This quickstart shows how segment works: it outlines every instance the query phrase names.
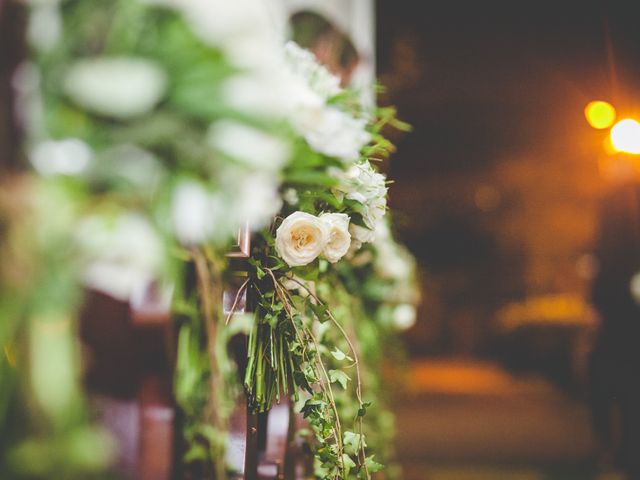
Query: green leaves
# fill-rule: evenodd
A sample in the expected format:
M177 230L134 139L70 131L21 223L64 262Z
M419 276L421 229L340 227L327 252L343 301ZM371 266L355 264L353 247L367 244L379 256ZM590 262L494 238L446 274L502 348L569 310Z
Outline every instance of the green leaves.
M374 473L380 471L384 468L384 465L379 463L374 460L374 455L371 455L365 459L365 464L367 468L370 473Z
M355 433L347 430L344 434L343 445L346 452L351 455L357 455L361 448L366 445L364 442L364 436L358 433Z
M346 389L348 381L350 381L350 377L347 374L340 370L329 370L328 372L329 378L332 383L336 383L340 384L343 389Z
M339 361L344 361L346 358L346 360L353 361L354 360L343 352L336 346L334 350L330 352L333 357L334 358Z

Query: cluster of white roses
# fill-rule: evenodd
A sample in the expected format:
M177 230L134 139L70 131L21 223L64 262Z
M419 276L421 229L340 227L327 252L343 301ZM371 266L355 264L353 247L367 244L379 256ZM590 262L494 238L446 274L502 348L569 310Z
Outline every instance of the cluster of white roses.
M342 92L339 79L318 62L313 54L292 42L283 45L286 15L270 2L258 0L137 0L145 4L174 9L183 16L193 31L203 42L221 49L229 62L240 68L225 81L219 101L252 117L275 121L284 120L317 152L342 160L348 171L336 169L335 175L340 181L334 192L336 196L360 202L364 227L352 224L347 214L326 213L317 217L297 212L286 219L278 230L276 246L283 259L291 266L305 265L321 255L334 264L349 251L373 240L376 227L385 212L387 190L384 176L374 170L367 161L359 163L361 149L372 139L366 128L368 119L340 108L329 100ZM267 226L282 208L281 171L291 159L291 141L242 122L222 119L212 124L206 141L216 157L215 184L196 177L183 177L174 183L170 198L168 227L182 245L196 245L208 242L224 242L246 223L255 231ZM158 62L136 57L97 57L80 60L71 65L63 82L64 91L74 103L93 113L119 120L125 120L149 113L166 96L169 75ZM78 140L69 139L56 142L46 141L34 149L32 161L38 170L48 174L78 175L94 166L96 153ZM98 285L87 276L87 282L123 299L132 289L118 286L119 280ZM155 157L138 145L115 145L135 153L132 164ZM158 244L160 236L150 222L140 244ZM95 253L86 257L90 268L114 262ZM158 268L140 264L140 278L153 276ZM96 225L94 221L84 224L82 241L91 244L89 225ZM111 237L102 229L95 229L96 241L105 242ZM131 222L124 222L115 230L128 230L133 237L141 229L129 228ZM104 251L119 249L105 244ZM291 204L296 199L289 195L286 200Z
M278 253L290 267L303 266L310 263L320 256L332 263L339 261L348 251L351 243L351 236L349 232L349 216L341 213L324 213L319 216L315 216L308 213L297 211L285 218L276 233L275 247Z
M352 166L346 172L336 168L331 170L331 175L338 179L339 183L333 190L334 195L341 201L345 198L359 202L362 206L360 210L366 228L361 226L352 224L349 229L354 241L354 248L359 248L364 243L369 243L375 239L376 232L386 212L387 202L387 194L386 177L374 169L369 162L366 160Z

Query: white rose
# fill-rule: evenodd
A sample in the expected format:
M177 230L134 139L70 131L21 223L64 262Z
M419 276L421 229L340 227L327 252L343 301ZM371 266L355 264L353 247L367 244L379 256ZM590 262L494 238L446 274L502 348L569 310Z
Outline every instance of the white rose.
M378 224L385 215L387 203L386 196L387 192L386 177L382 174L376 171L367 160L344 171L335 168L329 170L329 174L338 180L338 185L332 189L337 199L341 200L345 198L356 201L362 204L361 213L365 224L371 231L376 230ZM373 233L369 233L369 239L362 240L363 243L373 240ZM363 232L360 236L364 236Z
M326 246L329 239L329 229L326 223L318 218L310 214L302 212L294 212L285 219L276 232L276 239L275 246L278 253L289 266L293 267L307 265L318 257L323 251Z
M326 223L329 228L329 239L323 251L323 255L329 262L334 263L340 260L348 252L351 242L351 236L349 232L349 225L350 219L348 215L341 213L324 213L319 218Z

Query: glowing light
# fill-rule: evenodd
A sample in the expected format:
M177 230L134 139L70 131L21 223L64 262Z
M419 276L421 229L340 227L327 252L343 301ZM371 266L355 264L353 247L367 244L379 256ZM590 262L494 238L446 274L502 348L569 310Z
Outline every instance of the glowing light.
M633 154L640 154L640 124L638 121L631 119L623 119L614 126L611 130L611 141L615 149L619 152L623 152Z
M614 122L616 118L616 110L612 105L604 101L592 101L586 106L584 111L587 121L593 128L600 129L605 129L611 126Z

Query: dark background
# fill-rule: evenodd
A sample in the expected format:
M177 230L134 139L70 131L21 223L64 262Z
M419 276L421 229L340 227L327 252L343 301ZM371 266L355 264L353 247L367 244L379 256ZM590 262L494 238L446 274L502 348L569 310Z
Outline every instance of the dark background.
M634 114L640 106L640 30L633 2L561 2L535 1L432 2L381 0L377 1L378 72L382 82L389 88L380 101L398 105L400 117L414 126L412 134L395 136L398 150L387 169L396 183L391 192L391 205L400 220L400 235L419 259L422 270L424 304L419 321L407 338L415 354L450 354L492 356L496 343L496 312L509 303L547 295L561 295L586 304L591 276L590 253L596 227L595 206L605 186L597 165L603 154L603 134L588 127L582 111L591 99L609 100L618 110L619 117Z

